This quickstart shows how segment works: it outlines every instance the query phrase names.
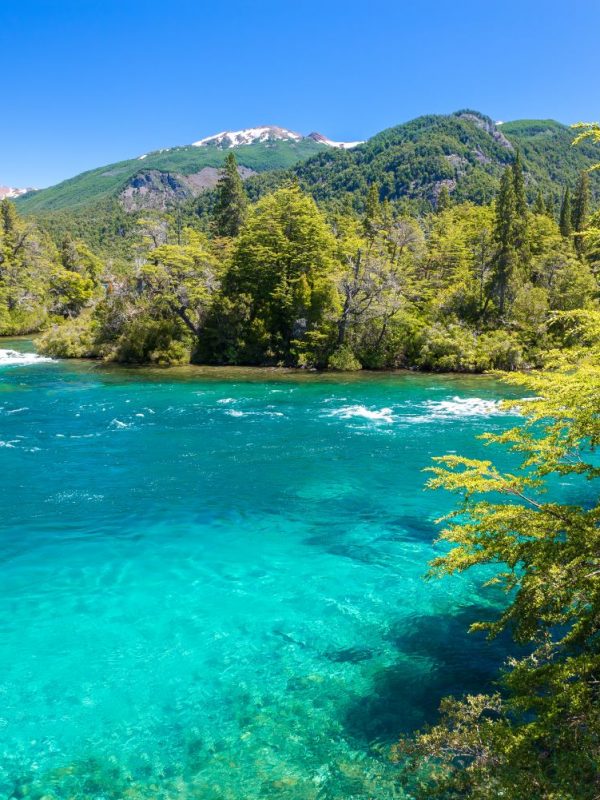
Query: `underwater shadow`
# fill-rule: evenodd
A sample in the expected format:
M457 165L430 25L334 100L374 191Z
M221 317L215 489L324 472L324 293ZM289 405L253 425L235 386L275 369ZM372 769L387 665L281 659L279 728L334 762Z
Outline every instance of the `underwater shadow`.
M397 648L399 659L397 663L376 673L373 679L371 693L356 700L347 707L343 721L347 734L364 744L391 743L400 736L436 721L441 699L449 695L460 696L469 693L485 693L495 689L500 669L509 656L522 652L506 633L491 641L486 640L484 633L468 633L468 626L476 620L491 619L490 608L471 607L453 615L428 615L415 618L408 629L405 621L394 626L386 638Z

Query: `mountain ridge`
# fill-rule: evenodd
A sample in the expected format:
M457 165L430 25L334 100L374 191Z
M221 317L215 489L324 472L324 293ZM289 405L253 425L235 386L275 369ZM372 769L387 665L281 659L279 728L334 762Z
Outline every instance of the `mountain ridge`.
M518 120L497 125L490 117L467 108L448 115L425 115L380 132L364 142L337 142L315 132L306 135L274 125L220 132L183 146L162 149L88 171L46 189L32 192L16 198L22 212L32 213L82 207L107 198L117 199L126 209L163 208L172 203L192 198L213 187L228 151L235 152L242 177L259 186L270 186L278 174L295 176L318 201L332 201L346 194L356 197L358 205L371 182L380 185L381 199L398 200L434 205L443 186L458 200L488 202L495 194L502 169L513 159L516 149L522 151L529 193L539 190L558 199L566 183L573 183L578 173L592 164L595 156L587 147L572 148L572 130L553 120ZM593 177L593 193L600 191L597 176Z

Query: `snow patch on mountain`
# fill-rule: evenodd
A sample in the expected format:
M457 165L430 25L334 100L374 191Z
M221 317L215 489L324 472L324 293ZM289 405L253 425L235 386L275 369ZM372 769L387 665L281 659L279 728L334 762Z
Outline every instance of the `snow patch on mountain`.
M0 186L0 200L5 199L9 199L18 197L26 193L35 190L32 188L16 188L12 187Z
M364 141L358 141L344 142L332 140L317 132L312 132L306 137L312 139L317 142L328 146L340 149L352 149L364 143Z
M263 127L250 128L237 131L224 131L217 134L192 143L196 147L213 145L223 148L227 148L243 146L252 144L278 140L299 141L304 138L301 134L287 129L275 126L261 126Z

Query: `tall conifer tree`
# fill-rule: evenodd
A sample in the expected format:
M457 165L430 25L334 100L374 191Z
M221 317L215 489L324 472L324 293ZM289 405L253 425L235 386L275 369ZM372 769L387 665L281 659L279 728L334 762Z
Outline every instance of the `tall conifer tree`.
M513 170L508 166L502 176L500 190L496 201L495 236L498 245L498 249L494 268L493 283L497 301L499 314L503 316L505 312L509 283L514 271L517 255L515 244L517 236L518 223Z
M237 168L237 162L233 153L228 153L216 189L217 197L213 213L213 226L217 236L236 237L245 221L247 210L247 198L244 187Z
M569 237L572 233L572 211L569 187L566 187L563 197L560 212L560 219L559 223L561 232L564 237Z
M589 212L590 198L589 176L586 170L580 173L573 200L572 209L572 223L573 231L580 234L585 228ZM574 241L577 252L581 255L584 249L584 241L581 235L574 237Z
M538 191L534 205L534 213L541 215L545 215L547 213L546 204L545 204L541 190Z
M525 183L521 156L519 151L517 150L516 156L512 166L513 181L515 198L515 209L518 216L525 218L527 211L527 204L525 188Z
M366 201L365 208L364 226L365 234L370 241L374 239L380 224L381 218L381 205L379 195L379 188L378 184L374 183L370 185Z

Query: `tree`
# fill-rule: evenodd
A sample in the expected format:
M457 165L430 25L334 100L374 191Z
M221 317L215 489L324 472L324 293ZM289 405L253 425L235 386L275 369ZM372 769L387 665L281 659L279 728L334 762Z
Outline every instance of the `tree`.
M515 208L517 216L524 220L527 214L527 204L523 171L522 158L518 149L512 167L513 184L515 197Z
M328 311L337 303L334 283L335 263L335 240L321 213L312 199L304 195L297 185L279 190L262 198L252 209L247 222L240 234L233 252L231 268L224 281L224 292L231 302L247 303L249 311L244 327L246 344L242 346L243 358L251 363L268 361L296 363L303 348L314 342L322 334Z
M516 241L518 226L513 174L513 170L508 166L502 176L500 188L496 203L495 228L495 237L498 247L498 251L495 261L493 279L493 288L497 298L498 312L501 318L505 314L509 286L517 261Z
M588 220L590 201L590 195L589 174L584 170L580 175L578 180L573 199L572 210L572 229L575 234L581 234L574 237L574 243L579 255L582 255L584 251L584 239L581 235L585 228Z
M379 194L379 188L376 183L372 183L369 188L365 204L364 225L364 230L366 238L372 243L380 227L381 219L381 206Z
M452 203L449 191L447 185L443 184L440 189L437 198L436 209L438 213L441 213L450 207Z
M521 412L523 423L501 434L484 434L488 444L508 447L523 460L521 470L507 474L490 460L481 461L453 455L438 458L429 487L457 493L460 500L441 537L452 549L432 562L433 577L462 572L481 564L498 570L492 582L506 590L507 606L496 620L472 626L493 636L508 629L518 643L528 646L528 655L510 660L497 693L443 701L441 722L412 739L403 739L394 752L409 779L416 776L416 797L489 799L554 798L562 800L596 800L600 791L600 694L597 687L600 668L600 509L597 492L587 490L583 501L560 502L542 497L545 487L556 491L557 481L580 481L582 489L600 477L596 451L600 443L600 313L578 311L558 317L555 331L564 346L575 345L574 349L556 356L551 372L513 375L505 379L536 399L506 403Z
M181 321L190 334L197 339L200 333L210 299L219 286L219 271L206 237L194 230L187 228L182 231L182 245L166 244L159 245L148 253L146 262L140 270L138 278L138 293L156 305L166 305L172 314Z
M33 224L20 218L13 203L5 198L0 204L0 334L5 335L27 333L39 330L47 317L50 273L56 267L57 253L51 242L47 240Z
M237 236L244 223L247 213L247 196L238 169L235 155L231 151L227 156L216 187L216 199L213 211L213 229L217 236L232 237Z
M561 233L565 238L570 237L572 233L572 211L569 187L566 187L563 196L560 212L559 224Z
M534 205L534 213L541 215L546 215L547 211L546 204L545 204L541 190L539 190L536 196L536 199Z
M346 253L346 268L341 274L338 287L342 300L341 308L337 320L337 348L346 346L349 330L357 339L366 327L377 330L374 343L375 349L381 344L391 322L397 314L413 300L414 274L412 256L419 248L422 242L422 233L411 220L399 220L387 230L381 233L371 247L364 247L364 240L356 239L354 251Z

